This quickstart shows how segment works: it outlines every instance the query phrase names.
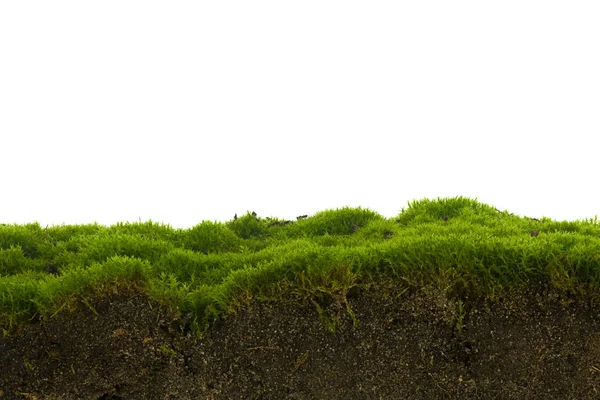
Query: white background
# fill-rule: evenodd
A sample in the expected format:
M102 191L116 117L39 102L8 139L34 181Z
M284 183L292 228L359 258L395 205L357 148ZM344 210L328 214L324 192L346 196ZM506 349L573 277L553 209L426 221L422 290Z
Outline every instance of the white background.
M600 8L598 1L281 1L4 1L0 3L0 223L78 224L96 222L107 225L120 221L156 220L177 227L190 227L204 220L226 221L249 210L264 216L287 218L345 206L369 208L387 217L395 216L410 200L462 195L522 215L569 220L591 218L600 213L598 138L600 131Z

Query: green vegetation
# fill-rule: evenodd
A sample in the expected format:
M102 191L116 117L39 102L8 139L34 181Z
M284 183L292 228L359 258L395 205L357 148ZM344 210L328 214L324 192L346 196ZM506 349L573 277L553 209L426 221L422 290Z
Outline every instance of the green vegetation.
M331 329L335 330L336 318L325 311L333 307L353 314L345 296L354 288L364 287L373 279L384 276L397 282L399 289L430 285L460 299L460 316L466 299L494 296L529 285L548 284L573 294L594 294L600 286L600 225L596 219L570 222L518 217L466 197L413 201L397 217L388 219L370 210L355 208L328 210L294 222L258 217L250 213L225 223L203 222L190 229L176 229L154 222L117 224L109 227L98 225L40 227L38 223L23 225L0 224L0 324L6 334L21 323L37 318L49 318L80 306L97 313L89 300L92 295L101 295L134 285L176 313L200 334L211 322L253 299L259 301L275 301L287 293L298 299L313 302ZM460 317L455 326L460 330L463 321Z

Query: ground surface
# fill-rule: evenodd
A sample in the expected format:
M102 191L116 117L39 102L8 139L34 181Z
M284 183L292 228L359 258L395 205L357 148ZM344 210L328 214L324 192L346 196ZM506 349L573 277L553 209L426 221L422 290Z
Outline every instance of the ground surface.
M0 338L0 399L433 399L600 399L600 315L598 306L541 289L495 301L466 302L464 307L435 290L409 290L398 296L398 289L382 282L354 292L347 300L359 321L355 326L345 307L334 302L327 308L330 316L341 315L341 324L334 334L324 329L324 321L311 302L300 308L289 302L255 304L216 324L200 340L182 334L178 322L139 293L123 291L93 302L97 315L88 307L78 307L76 311L61 313L49 321L24 327L20 335Z

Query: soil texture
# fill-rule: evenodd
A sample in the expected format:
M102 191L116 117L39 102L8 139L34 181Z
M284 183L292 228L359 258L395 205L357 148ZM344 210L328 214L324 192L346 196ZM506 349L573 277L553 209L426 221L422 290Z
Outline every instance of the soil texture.
M51 319L22 326L19 332L0 338L0 399L294 399L298 400L319 399L600 399L600 308L588 300L576 298L548 288L541 288L490 300L449 299L444 293L429 288L400 291L392 283L378 282L351 291L347 299L352 315L345 303L333 301L319 309L310 301L300 304L292 298L269 302L250 302L235 313L214 323L201 339L191 336L186 324L138 291L121 290L110 295L93 299L89 306L78 306L73 312L61 312Z

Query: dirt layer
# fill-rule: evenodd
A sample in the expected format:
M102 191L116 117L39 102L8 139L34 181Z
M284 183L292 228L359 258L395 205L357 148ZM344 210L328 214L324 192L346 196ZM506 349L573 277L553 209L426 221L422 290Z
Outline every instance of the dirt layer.
M356 318L356 324L343 303L333 301L320 313L311 301L300 307L290 300L267 303L252 302L236 314L214 324L201 339L193 338L173 316L138 292L124 290L96 300L71 312L64 312L47 321L27 325L17 334L0 338L0 399L414 399L600 399L600 318L598 307L586 300L573 298L547 289L534 290L502 299L458 302L432 289L408 290L401 294L392 284L378 283L351 292L348 302ZM326 329L338 316L336 333Z

